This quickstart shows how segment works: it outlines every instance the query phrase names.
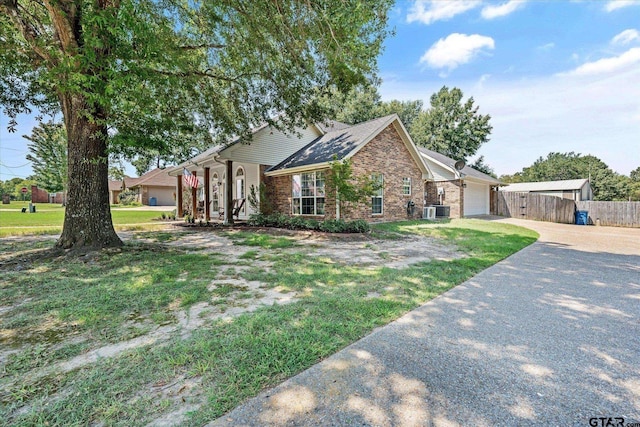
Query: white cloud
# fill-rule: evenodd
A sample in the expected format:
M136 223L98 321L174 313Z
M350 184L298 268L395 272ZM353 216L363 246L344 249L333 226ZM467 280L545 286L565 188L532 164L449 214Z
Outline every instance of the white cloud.
M555 43L553 42L551 42L544 45L538 46L537 49L543 51L547 51L552 49L555 47Z
M446 68L450 71L461 65L469 62L485 49L495 49L495 41L490 37L484 36L477 34L469 35L457 33L453 33L443 39L440 39L429 48L420 59L420 62L425 64L432 68L439 69Z
M481 114L490 114L493 127L490 142L482 146L479 152L498 174L513 173L531 165L539 156L546 157L549 152L575 152L597 156L617 172L627 174L640 164L640 152L637 148L637 137L640 133L640 108L637 101L640 97L640 67L632 67L625 71L603 76L551 76L532 78L522 78L512 75L493 74L491 78L477 77L472 80L449 79L446 84L450 87L459 87L466 97L473 96ZM423 99L428 105L430 96L441 88L443 81L425 76L424 80L384 82L380 90L384 100L398 99L403 100Z
M521 7L526 3L526 0L511 0L506 2L499 5L488 5L483 8L481 12L481 16L485 19L492 19L508 15L512 13Z
M596 61L586 63L569 72L558 74L565 76L578 76L597 75L611 73L620 70L633 64L640 63L640 48L632 48L618 56L608 58L604 58Z
M611 40L612 44L626 45L636 40L640 40L640 32L634 29L628 29L623 31L617 35Z
M629 6L636 5L640 5L640 2L637 0L609 0L605 6L604 8L607 12L611 12L618 9Z
M439 20L446 20L481 5L481 0L449 0L445 1L441 0L416 0L410 9L407 18L407 23L418 21L428 25Z

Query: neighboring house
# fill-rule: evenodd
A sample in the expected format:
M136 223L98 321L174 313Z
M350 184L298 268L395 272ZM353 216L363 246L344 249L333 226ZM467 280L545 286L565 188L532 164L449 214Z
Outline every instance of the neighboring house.
M125 177L124 180L126 188L138 192L138 202L144 205L159 206L171 206L176 204L176 186L175 179L168 174L169 169L156 168L144 174L140 177L136 178Z
M418 148L428 167L433 174L434 179L426 183L425 196L427 204L450 206L450 218L457 218L478 215L486 215L490 213L492 204L491 200L501 182L491 176L476 170L469 166L464 166L460 171L455 168L455 160L434 151L419 147Z
M517 183L510 184L504 187L500 188L500 191L509 192L520 192L554 196L566 199L570 199L576 201L587 201L593 199L593 193L588 179L576 179L574 180L567 180Z
M31 185L31 201L34 203L46 203L65 204L65 193L63 192L50 193L43 189L38 188L37 185Z
M109 180L109 203L113 205L119 203L119 197L118 199L119 194L123 191L124 185L123 181L117 180Z
M163 206L173 206L176 202L175 194L176 190L175 178L168 175L168 169L157 168L137 178L125 176L123 180L109 180L109 200L110 204L116 204L120 203L119 198L120 193L125 190L131 190L138 194L136 201L144 205Z
M276 210L284 214L321 219L339 218L350 219L360 218L369 221L390 221L422 216L426 180L433 180L433 176L396 114L351 126L333 121L323 124L311 124L305 128L299 128L295 134L288 135L266 125L254 129L250 145L237 140L225 146L215 146L171 170L168 175L176 176L178 216L182 216L182 176L184 169L203 179L203 192L192 192L194 198L201 200L207 217L216 217L221 210L225 211L225 195L229 194L231 199L245 199L252 185L256 188L263 182L272 196ZM340 212L335 200L328 196L325 188L329 163L336 158L341 160L350 158L354 175L366 175L382 182L383 186L366 205L352 207L347 214ZM246 203L239 214L239 218L246 218L254 212ZM415 205L414 211L407 211L410 201Z

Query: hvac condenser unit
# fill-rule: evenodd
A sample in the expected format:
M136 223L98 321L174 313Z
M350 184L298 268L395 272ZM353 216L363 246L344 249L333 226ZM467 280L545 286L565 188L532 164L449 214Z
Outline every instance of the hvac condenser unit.
M423 219L434 220L435 220L436 216L436 208L434 207L424 207L423 210Z

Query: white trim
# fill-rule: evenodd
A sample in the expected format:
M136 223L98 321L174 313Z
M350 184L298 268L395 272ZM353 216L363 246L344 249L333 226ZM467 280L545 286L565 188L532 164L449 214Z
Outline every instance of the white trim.
M326 216L326 203L327 199L326 188L326 173L322 170L312 170L314 171L309 171L291 175L292 188L291 189L291 215L296 216ZM314 196L303 196L302 193L303 189L302 180L302 174L313 174L313 180ZM303 199L314 199L314 213L308 214L303 213ZM321 196L317 194L317 188L316 184L318 180L318 173L324 174L323 178L324 186L322 187L325 194ZM300 180L299 185L300 189L300 193L299 197L294 197L293 193L294 191L293 181L295 176L299 176ZM324 213L317 213L318 201L316 201L320 198L324 199ZM294 213L294 200L299 200L300 213Z
M460 172L448 165L439 161L423 152L419 152L421 156L450 171L454 174L454 179L461 179L462 177Z
M321 169L326 169L330 168L330 162L323 162L320 163L295 167L294 168L282 169L275 171L265 172L265 176L280 176L313 171Z
M382 186L379 191L381 192L381 196L373 195L371 196L372 202L371 209L371 215L380 216L384 215L384 198L385 200L384 193L385 186L384 184L385 180L384 179L384 173L372 172L371 175L372 180L375 174L376 175L380 177L381 177L382 185ZM380 198L381 202L380 209L381 207L381 212L377 213L373 213L373 198Z
M403 177L402 180L402 195L405 196L411 196L412 194L412 186L411 177ZM407 193L405 193L405 180L406 180L408 179L409 192Z

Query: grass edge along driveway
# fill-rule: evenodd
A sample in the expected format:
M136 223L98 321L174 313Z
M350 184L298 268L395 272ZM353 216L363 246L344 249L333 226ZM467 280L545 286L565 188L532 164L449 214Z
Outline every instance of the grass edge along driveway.
M33 363L34 357L47 358L46 348L36 355L17 355L0 369L0 389L6 390L0 397L0 417L16 425L142 425L182 409L188 412L181 425L202 425L232 409L246 399L298 373L366 335L375 328L386 324L535 241L538 235L531 230L509 225L476 220L454 220L448 223L411 222L384 224L375 227L374 236L391 240L420 234L453 243L468 256L450 261L427 261L401 269L381 267L363 270L307 256L303 245L256 251L256 241L259 248L274 248L284 237L266 237L259 233L239 233L240 237L228 236L238 245L247 245L248 267L236 273L249 280L257 280L295 292L300 300L287 305L265 307L230 320L218 321L201 328L185 340L177 334L161 345L150 345L65 373L56 373L31 381L28 363ZM163 267L161 263L173 254L160 246L147 248L128 245L122 252L95 260L95 264L71 261L66 267L79 281L73 295L79 308L84 302L82 288L101 282L94 277L108 262L111 271L122 271L122 278L108 284L132 292L149 285L166 287L160 300L140 303L137 315L161 318L167 307L180 299L165 282L178 284L182 274L177 265ZM46 294L37 288L59 274L49 262L30 266L38 271L39 280L19 298L44 298L46 312ZM190 278L231 267L221 264L220 254L205 255L196 253L201 262L191 264ZM10 295L27 284L23 274L6 273L1 290ZM62 315L74 317L67 307L50 309L45 316L49 321L60 321ZM183 288L189 306L210 297L205 290L191 294ZM251 267L251 263L263 259L272 261L272 268ZM88 334L100 335L100 317ZM157 278L139 278L145 271L157 274ZM96 300L92 304L110 304L107 297L103 302L87 290Z

